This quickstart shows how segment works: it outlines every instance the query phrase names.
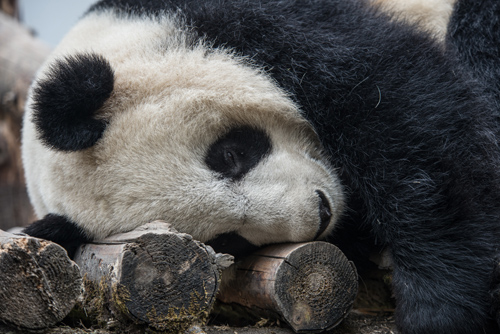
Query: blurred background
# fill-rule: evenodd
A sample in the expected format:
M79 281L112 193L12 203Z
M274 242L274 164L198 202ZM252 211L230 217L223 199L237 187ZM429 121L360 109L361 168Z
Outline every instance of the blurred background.
M24 107L26 100L29 85L35 74L50 52L85 12L95 0L0 0L0 229L5 230L26 225L37 219L30 204L26 190L20 150L20 137Z
M35 35L51 47L55 47L65 34L76 22L81 16L96 0L19 0L19 18L22 23L33 31Z

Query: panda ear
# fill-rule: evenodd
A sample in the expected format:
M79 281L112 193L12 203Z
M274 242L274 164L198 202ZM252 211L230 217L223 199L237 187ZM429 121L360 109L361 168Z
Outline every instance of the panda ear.
M77 151L91 147L100 139L106 127L106 121L95 118L96 111L102 107L104 103L110 96L113 90L114 80L114 73L108 61L100 55L94 54L79 54L56 61L50 68L45 78L36 85L33 92L33 119L41 139L47 146L66 151Z

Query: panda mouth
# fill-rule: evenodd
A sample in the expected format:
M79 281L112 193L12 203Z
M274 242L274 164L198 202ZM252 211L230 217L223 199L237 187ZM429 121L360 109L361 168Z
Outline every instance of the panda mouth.
M225 253L233 255L236 261L256 251L260 247L253 244L243 237L234 232L218 234L216 237L204 243L213 248L217 253ZM318 207L320 222L319 227L314 240L317 240L327 228L329 225L332 217L332 213L330 203L325 194L319 190L315 190L319 198L319 203Z
M234 256L236 261L256 251L259 247L251 243L246 239L234 232L221 234L210 240L204 243L213 248L215 252L220 253L224 253L229 254Z
M319 190L315 190L318 195L320 199L319 204L319 211L320 225L318 230L314 239L318 239L322 233L326 230L330 223L332 215L330 204L328 200L323 192Z

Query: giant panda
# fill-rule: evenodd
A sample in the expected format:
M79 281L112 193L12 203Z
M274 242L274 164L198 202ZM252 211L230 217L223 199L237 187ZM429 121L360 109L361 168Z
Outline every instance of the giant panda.
M415 25L394 19L365 2L353 0L206 0L201 2L186 0L143 1L139 0L102 0L93 5L56 49L38 73L31 88L24 119L22 148L28 191L39 220L25 229L26 233L61 243L71 255L79 244L129 230L158 218L171 222L176 229L239 258L261 245L326 239L339 245L350 258L359 262L371 252L388 248L394 266L393 289L397 304L396 319L400 333L497 333L490 305L497 282L495 272L500 236L500 153L498 145L498 101L478 64L488 60L476 45L487 37L499 43L498 24L479 26L474 21L491 11L500 18L500 5L492 0L477 6L470 0L459 0L450 23L456 33L461 27L475 26L474 35L450 33L444 45Z

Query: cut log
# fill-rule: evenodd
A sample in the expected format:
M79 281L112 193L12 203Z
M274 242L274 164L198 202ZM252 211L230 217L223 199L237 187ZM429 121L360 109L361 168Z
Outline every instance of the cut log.
M220 271L232 263L232 259L217 254L210 248L194 240L189 235L175 231L169 224L157 221L143 226L131 232L112 236L104 240L84 245L78 250L75 259L87 279L105 289L111 314L118 319L130 319L135 323L146 324L158 330L175 330L181 332L194 323L203 322L214 303L220 280Z
M273 245L262 249L237 264L236 276L220 290L218 299L224 303L236 303L249 308L263 310L268 315L274 315L286 321L295 332L311 332L327 330L336 326L345 318L352 306L358 290L357 272L354 266L336 246L325 242L311 242L309 243Z
M82 291L82 280L78 266L69 259L65 250L58 245L51 242L24 235L15 235L0 230L0 321L10 326L18 328L22 331L43 329L51 326L60 321L71 311Z

